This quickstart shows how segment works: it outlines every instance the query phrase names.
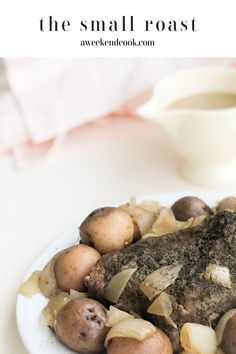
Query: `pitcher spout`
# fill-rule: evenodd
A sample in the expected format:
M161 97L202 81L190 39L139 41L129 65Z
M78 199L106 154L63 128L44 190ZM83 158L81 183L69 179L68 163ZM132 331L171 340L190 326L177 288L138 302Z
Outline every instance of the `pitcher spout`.
M158 123L162 128L167 129L168 129L169 125L169 119L165 119L170 116L170 112L167 112L159 108L154 97L148 101L138 108L136 112L138 116L146 120L149 120ZM166 125L168 121L168 128Z
M139 107L138 108L136 112L138 116L139 116L145 119L150 120L154 120L156 121L159 115L158 113L159 113L156 107L156 105L154 101L154 99L151 99Z

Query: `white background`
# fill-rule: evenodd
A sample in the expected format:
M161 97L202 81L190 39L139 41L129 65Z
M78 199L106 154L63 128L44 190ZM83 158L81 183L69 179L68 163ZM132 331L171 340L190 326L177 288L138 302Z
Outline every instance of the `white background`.
M117 1L103 0L98 1L86 0L63 0L42 0L38 1L26 0L5 0L1 7L0 14L0 56L7 56L92 56L147 56L160 56L197 57L201 56L208 57L236 56L235 34L236 36L235 0L164 0L160 1L156 0L141 1L133 0L121 0ZM79 22L83 19L119 19L123 15L135 17L136 29L134 34L124 33L119 34L106 32L105 34L79 31ZM186 19L194 17L197 21L198 32L187 32L171 33L165 32L159 33L155 31L145 34L143 23L145 19ZM155 39L157 47L79 47L80 39L113 39L117 37L128 40L129 36L138 39ZM67 19L71 21L72 27L70 32L46 33L39 30L39 19L50 15L62 20Z

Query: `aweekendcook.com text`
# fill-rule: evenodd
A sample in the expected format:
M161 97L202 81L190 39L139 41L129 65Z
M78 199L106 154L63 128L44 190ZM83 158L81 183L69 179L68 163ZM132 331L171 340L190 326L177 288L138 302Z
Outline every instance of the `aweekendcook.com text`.
M118 39L112 40L105 40L101 38L97 40L81 40L80 45L81 46L97 46L101 47L105 46L105 47L109 46L113 47L124 46L139 46L137 47L144 46L155 46L155 41L153 40L135 40L134 38L127 40L121 40L117 38Z

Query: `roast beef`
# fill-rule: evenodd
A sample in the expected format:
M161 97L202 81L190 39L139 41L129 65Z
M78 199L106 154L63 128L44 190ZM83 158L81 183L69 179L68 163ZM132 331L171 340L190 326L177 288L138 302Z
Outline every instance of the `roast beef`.
M86 281L90 294L105 303L104 291L108 283L113 276L122 270L130 268L137 268L119 300L119 307L150 320L166 332L173 342L174 350L178 352L181 348L179 340L179 332L184 322L195 322L215 327L216 323L223 314L230 309L236 307L236 213L229 211L224 211L209 217L202 224L195 227L179 231L159 237L152 237L138 242L120 251L104 255L93 269ZM174 283L164 291L174 297L176 301L171 317L177 326L175 329L164 317L146 314L151 302L142 293L139 288L140 283L151 273L164 265L181 264L182 268ZM210 280L205 279L204 274L206 268L210 263L228 267L231 275L232 287L228 288L214 283Z

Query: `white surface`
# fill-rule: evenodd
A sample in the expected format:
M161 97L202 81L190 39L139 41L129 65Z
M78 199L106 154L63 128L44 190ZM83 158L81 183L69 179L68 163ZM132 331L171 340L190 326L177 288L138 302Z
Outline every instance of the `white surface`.
M5 57L19 56L24 57L66 57L82 56L87 57L95 56L144 57L158 56L167 57L231 57L236 56L236 48L234 44L235 32L235 0L218 1L214 0L203 1L195 0L169 0L161 1L151 0L147 1L125 0L113 1L107 0L93 1L89 0L85 1L70 0L70 6L66 0L42 0L38 1L24 0L7 0L1 8L0 17L1 55ZM133 38L137 40L155 40L155 46L81 46L81 40L100 40L100 38L107 40L129 40ZM80 20L105 20L109 26L109 20L117 20L119 29L116 33L108 30L104 32L80 31ZM52 15L60 22L68 19L71 23L71 30L67 32L60 31L56 32L41 32L39 26L39 20ZM158 20L164 20L168 29L169 20L177 20L178 32L171 32L167 30L157 32L155 25ZM134 33L127 30L122 33L121 24L121 18L124 14L128 17L134 15L135 27ZM180 20L187 21L190 25L188 31L180 31ZM197 32L191 31L191 20L195 17ZM145 32L145 24L148 20L153 22L149 32Z
M5 156L0 159L0 232L1 237L0 258L0 280L2 285L0 295L1 312L0 331L0 354L26 354L16 329L15 312L15 301L18 287L26 271L33 261L54 238L72 225L76 225L93 209L100 206L114 205L126 200L132 195L147 195L182 190L194 193L198 189L180 178L176 173L176 167L177 161L175 155L171 152L157 126L150 123L120 120L95 127L85 127L69 142L49 160L39 166L33 166L29 169L16 171L12 168L11 161ZM235 185L227 188L226 194L233 193L236 189Z
M46 325L46 323L43 319L41 314L42 310L46 305L48 301L43 295L39 293L30 299L24 297L18 294L17 303L17 312L16 310L18 328L25 346L30 354L69 354L74 352L69 350L59 342L53 332ZM78 228L74 227L57 237L39 256L33 263L27 272L25 278L25 280L29 278L34 271L42 269L57 252L73 245L78 241ZM165 206L170 206L178 199L187 194L183 193L158 194L160 195L147 196L147 200L152 200L160 201ZM205 193L198 192L196 195L201 198L204 198L208 205L215 205L223 196L217 192L210 192L206 197Z

